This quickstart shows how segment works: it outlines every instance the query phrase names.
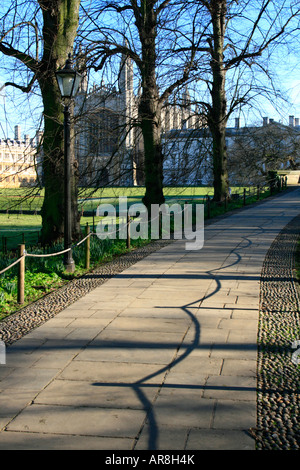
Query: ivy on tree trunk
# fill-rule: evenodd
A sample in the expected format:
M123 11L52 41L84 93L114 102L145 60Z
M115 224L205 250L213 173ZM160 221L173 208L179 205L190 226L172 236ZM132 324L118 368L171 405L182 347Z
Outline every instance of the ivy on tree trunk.
M43 28L44 49L41 64L41 68L38 78L42 96L44 108L43 168L45 191L45 195L42 210L42 243L51 243L61 238L64 231L64 175L63 164L64 154L63 149L64 141L63 124L64 120L63 105L55 76L56 70L64 66L69 53L72 53L78 26L80 0L63 0L59 1L39 1L42 10L44 23ZM73 211L72 224L72 232L73 238L78 238L80 231L80 217L77 205L77 187L74 155L74 151L70 153L73 157L71 164L71 202ZM74 138L70 142L74 150Z

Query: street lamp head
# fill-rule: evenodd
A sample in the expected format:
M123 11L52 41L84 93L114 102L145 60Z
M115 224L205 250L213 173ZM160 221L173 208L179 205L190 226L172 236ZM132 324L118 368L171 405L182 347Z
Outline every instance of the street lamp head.
M71 54L69 54L66 62L64 68L56 72L56 77L62 98L73 98L76 94L78 90L81 80L81 76L72 66Z

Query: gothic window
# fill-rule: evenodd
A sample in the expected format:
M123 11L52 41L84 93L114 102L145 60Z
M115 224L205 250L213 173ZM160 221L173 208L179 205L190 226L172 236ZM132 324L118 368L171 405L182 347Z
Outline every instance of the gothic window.
M111 154L115 151L117 147L118 137L118 117L115 113L107 109L103 109L98 112L93 114L89 119L88 128L88 150L90 155L96 156L100 156L103 154Z

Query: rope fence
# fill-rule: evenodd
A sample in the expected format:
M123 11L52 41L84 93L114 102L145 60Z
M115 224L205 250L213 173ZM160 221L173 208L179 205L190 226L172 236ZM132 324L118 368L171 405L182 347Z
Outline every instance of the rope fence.
M77 243L66 249L57 252L40 254L30 253L25 249L25 242L19 245L18 259L0 271L0 276L13 267L19 264L18 275L18 304L24 304L25 279L25 258L45 258L63 255L70 251L74 250L85 242L85 269L90 269L90 242L91 236L98 236L97 232L90 231L90 227L87 222L85 229L85 236ZM245 207L248 199L255 197L258 201L264 192L270 191L271 196L276 190L280 191L287 188L287 179L280 178L278 183L278 179L270 181L268 185L254 187L252 188L244 188L242 195L238 194L231 194L231 200L238 200L242 198L243 204ZM228 208L228 204L229 202L227 198L221 203L219 203L212 201L209 195L206 195L206 200L203 201L206 209L207 219L212 216L211 210L213 205L220 207L223 205L225 212ZM126 247L129 249L131 245L130 236L130 225L133 220L127 211L126 234L127 234L126 243ZM107 238L111 235L116 235L121 229L124 230L124 224L119 224L119 228L111 232L104 232ZM151 223L159 217L159 233L161 236L161 212L159 212L158 216L152 219L151 218ZM181 212L182 213L185 211L186 205L189 199L185 199L184 207ZM93 223L93 230L94 228L94 221Z
M278 177L268 181L268 184L254 186L252 187L244 188L242 194L236 193L231 194L228 198L225 198L223 202L219 202L213 201L209 195L206 196L205 206L206 208L206 214L208 219L211 218L213 208L223 208L225 213L227 211L229 206L230 202L236 202L242 200L242 205L246 206L249 199L254 199L259 200L264 193L270 192L270 196L287 188L287 177Z
M81 240L77 243L66 249L56 252L52 253L36 254L27 252L25 248L25 244L19 244L19 258L8 266L0 271L0 275L4 274L7 271L18 264L19 264L18 277L18 304L24 304L25 280L25 258L44 258L57 256L65 254L68 252L73 250L85 242L86 242L85 253L85 269L90 269L90 237L98 234L95 232L90 232L90 228L88 224L86 226L86 236ZM129 216L126 223L127 233L127 248L130 248L130 224L132 220ZM115 234L120 231L120 228L114 232L107 232L106 235Z

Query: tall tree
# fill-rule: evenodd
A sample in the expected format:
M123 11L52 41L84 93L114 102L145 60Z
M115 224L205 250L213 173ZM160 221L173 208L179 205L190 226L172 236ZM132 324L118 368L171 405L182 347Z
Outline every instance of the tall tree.
M151 0L126 0L120 2L100 1L93 4L94 11L90 11L93 20L89 33L85 34L84 41L90 54L90 64L96 71L101 70L109 59L116 55L122 55L129 58L134 62L139 73L140 84L141 88L138 109L138 121L134 124L140 126L143 138L144 149L145 193L144 202L147 207L154 203L164 203L163 186L163 154L161 140L162 129L161 124L161 116L162 108L172 93L185 83L189 78L194 66L195 48L184 51L184 54L174 54L174 45L179 40L177 23L182 7L181 2L167 0L163 1ZM160 69L165 78L165 83L158 78L159 74L158 69Z
M74 42L79 22L79 14L80 0L40 0L38 1L23 2L13 1L1 18L0 53L15 58L17 63L21 63L27 71L28 83L24 84L8 81L5 86L14 86L25 92L30 92L37 81L42 99L44 114L43 158L43 173L45 189L45 195L42 210L42 240L43 244L51 244L63 236L64 228L64 217L63 202L64 198L63 145L64 138L63 133L63 106L55 76L56 70L64 66L69 53L73 53ZM80 218L77 208L77 193L75 177L75 162L73 161L72 181L73 233L75 237L79 234L79 222ZM17 17L22 19L16 22ZM23 34L26 29L27 35Z
M251 71L252 77L262 69L268 77L268 66L264 51L271 53L271 49L283 41L298 25L293 24L293 19L299 15L299 1L285 0L280 2L269 0L258 1L214 0L199 0L195 2L187 2L192 9L196 2L199 7L196 12L198 28L202 29L204 42L197 47L198 53L202 53L202 63L199 74L202 83L206 83L210 98L201 102L207 115L207 123L211 132L213 141L214 197L218 202L224 200L228 195L229 190L225 133L228 119L236 108L249 102L251 95L252 78L248 83L244 80L237 79L234 71L242 69L245 76L247 69ZM229 103L227 94L229 87L229 82L233 91ZM258 92L257 85L254 93Z
M281 123L271 121L270 123L266 122L263 126L257 126L245 127L236 132L228 149L228 166L231 180L233 185L258 184L265 184L266 179L269 171L273 171L277 169L284 170L295 170L299 168L300 156L300 136L297 128L290 126L286 126Z

